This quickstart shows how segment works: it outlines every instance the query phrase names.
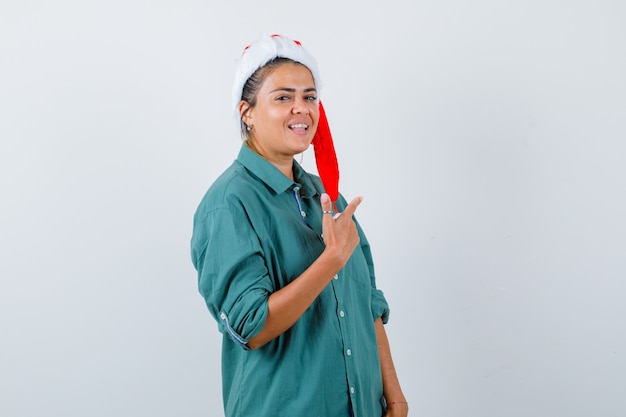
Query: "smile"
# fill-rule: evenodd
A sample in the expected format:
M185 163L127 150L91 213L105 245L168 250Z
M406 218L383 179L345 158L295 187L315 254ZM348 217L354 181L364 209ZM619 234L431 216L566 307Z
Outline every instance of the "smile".
M302 129L306 130L308 129L308 125L302 123L298 123L298 124L289 125L289 128L292 129L298 130Z

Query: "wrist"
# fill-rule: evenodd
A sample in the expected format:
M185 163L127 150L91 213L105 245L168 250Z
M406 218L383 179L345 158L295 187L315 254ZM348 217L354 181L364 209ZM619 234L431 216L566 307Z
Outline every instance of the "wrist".
M329 276L332 278L342 269L346 262L333 251L326 248L319 257L317 261L322 267L325 272L324 275Z
M409 409L407 401L388 401L386 409L385 417L407 417Z

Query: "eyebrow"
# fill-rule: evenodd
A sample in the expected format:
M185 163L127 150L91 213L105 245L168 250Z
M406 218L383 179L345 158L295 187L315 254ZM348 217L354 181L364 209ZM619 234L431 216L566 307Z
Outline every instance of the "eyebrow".
M291 93L295 93L297 89L293 88L283 87L278 87L280 88L275 89L270 92L271 93L282 91L288 92ZM316 88L315 87L311 87L303 90L304 93L315 92L316 92Z

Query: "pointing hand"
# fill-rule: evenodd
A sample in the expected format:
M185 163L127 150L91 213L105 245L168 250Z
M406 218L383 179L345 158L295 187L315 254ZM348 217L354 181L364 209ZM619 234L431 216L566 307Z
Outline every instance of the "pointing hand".
M332 203L328 194L322 194L321 199L321 204L323 213L322 224L322 231L326 247L326 251L334 255L343 267L348 260L359 243L359 237L355 222L352 218L357 208L362 201L362 197L357 197L350 202L343 212L332 215Z

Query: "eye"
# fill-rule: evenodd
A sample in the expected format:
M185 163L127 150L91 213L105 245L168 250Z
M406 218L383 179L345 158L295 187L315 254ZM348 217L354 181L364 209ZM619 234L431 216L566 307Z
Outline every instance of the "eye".
M279 95L281 96L277 96L276 99L278 101L286 101L290 99L290 96L286 95Z
M305 100L314 102L315 100L316 102L317 98L315 95L310 95L305 97Z

